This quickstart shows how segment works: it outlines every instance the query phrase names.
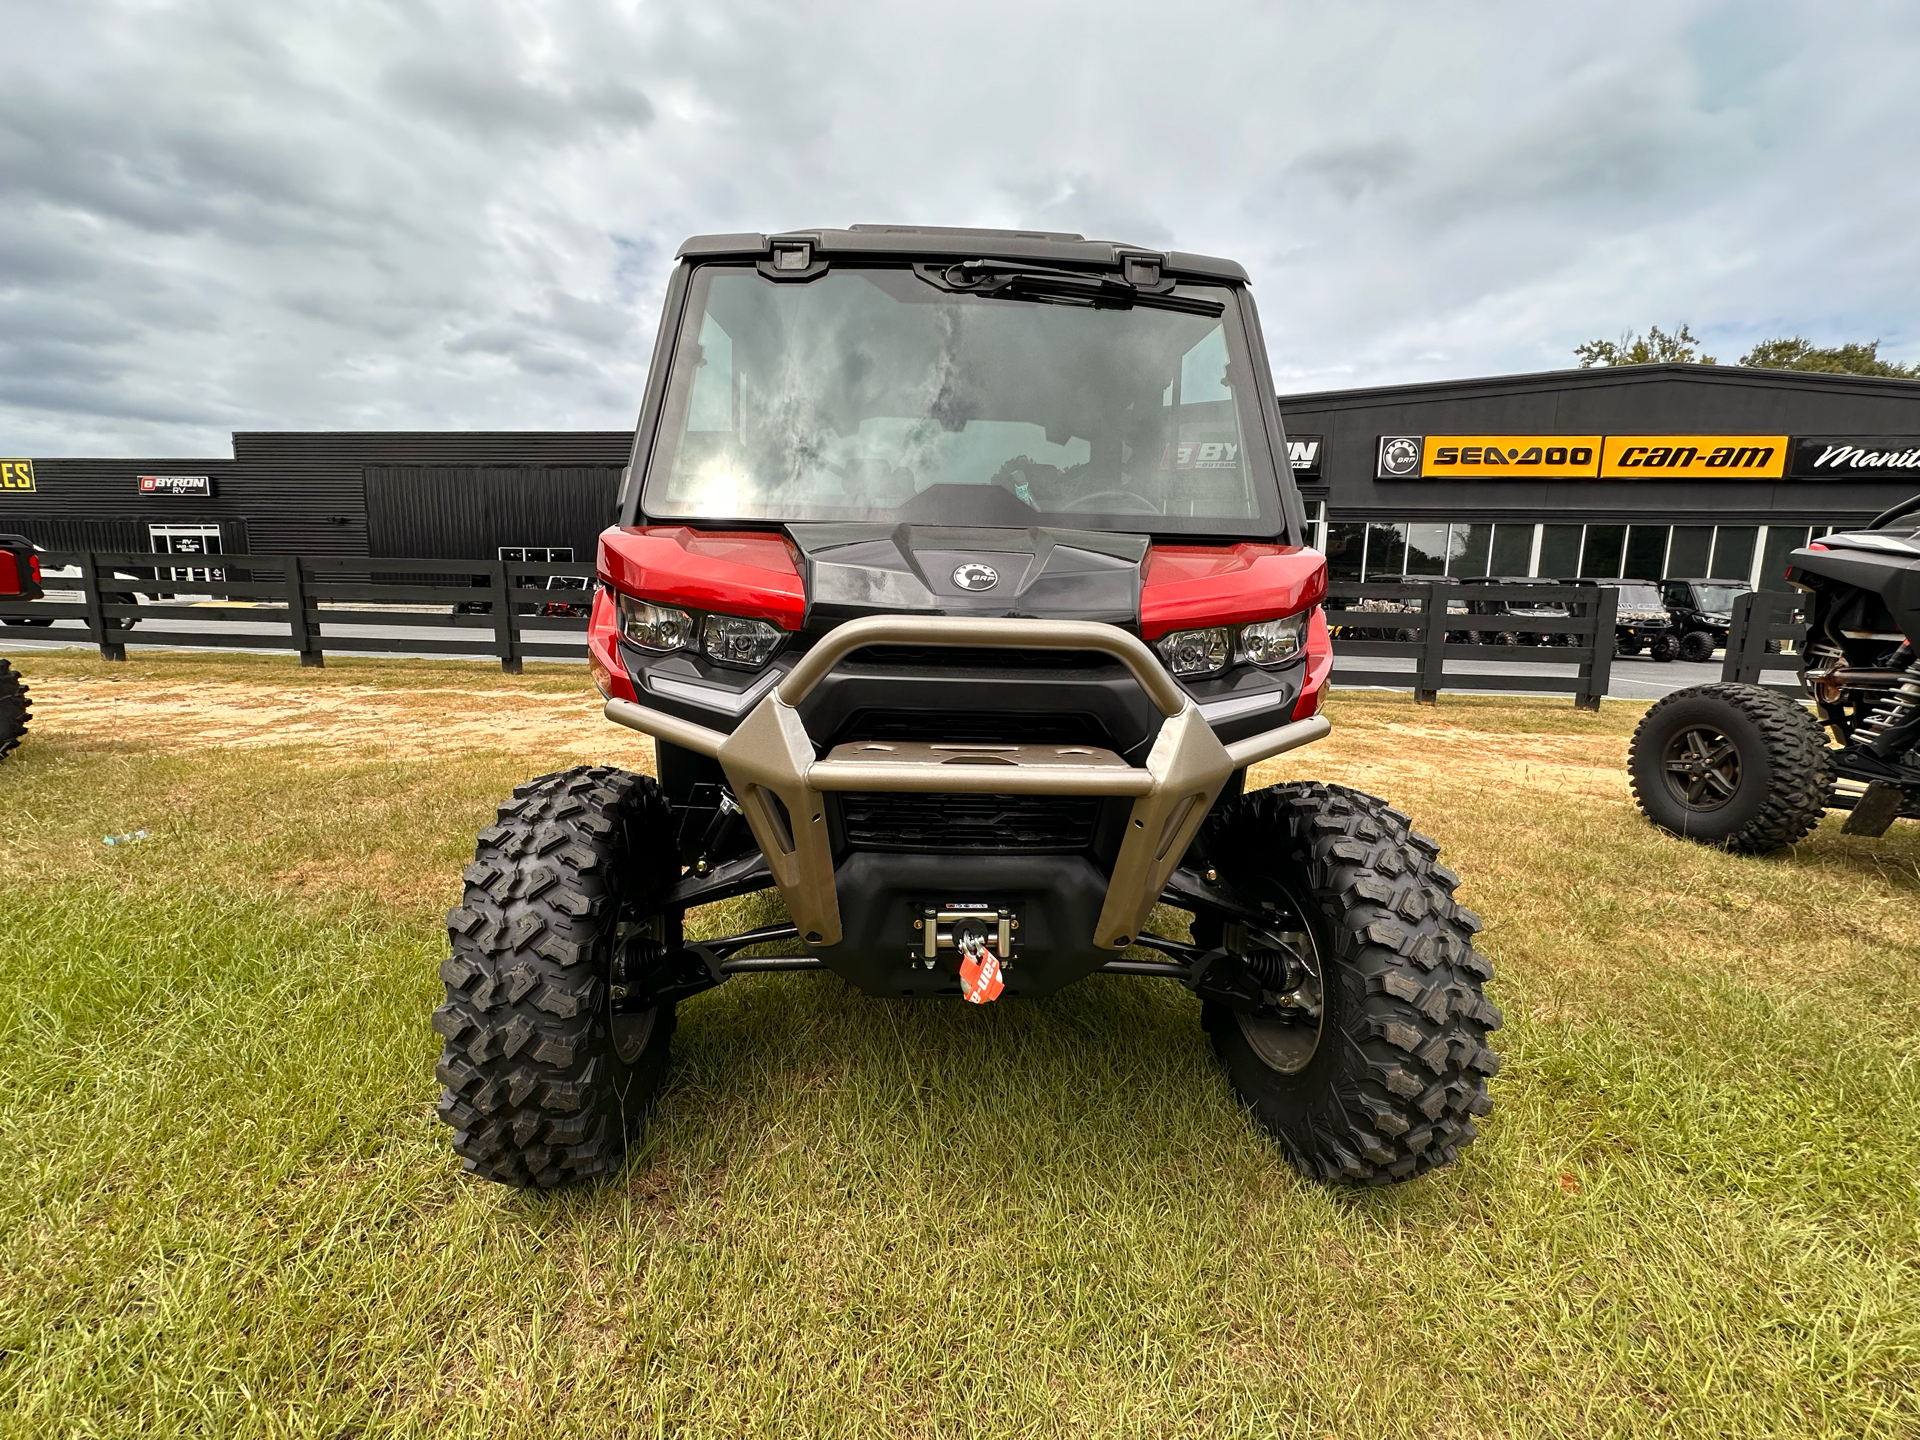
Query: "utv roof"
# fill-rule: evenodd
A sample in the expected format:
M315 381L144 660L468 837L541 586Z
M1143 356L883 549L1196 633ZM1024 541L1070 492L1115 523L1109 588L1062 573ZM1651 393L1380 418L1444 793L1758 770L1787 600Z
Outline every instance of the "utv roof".
M1166 274L1187 278L1248 283L1247 271L1235 261L1183 252L1171 252L1111 241L1090 241L1075 233L1041 231L881 225L855 225L844 229L816 228L769 234L727 234L692 236L680 246L678 257L695 260L770 257L774 243L807 242L821 258L898 259L1002 259L1102 269L1118 268L1125 255L1156 257Z

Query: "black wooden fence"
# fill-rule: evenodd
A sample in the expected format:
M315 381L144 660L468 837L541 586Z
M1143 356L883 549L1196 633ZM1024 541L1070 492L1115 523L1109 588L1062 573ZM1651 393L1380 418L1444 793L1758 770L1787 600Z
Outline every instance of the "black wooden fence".
M1400 581L1396 582L1331 582L1327 607L1336 658L1413 658L1414 669L1358 669L1336 663L1335 684L1412 689L1418 701L1433 704L1442 688L1503 692L1570 693L1577 707L1596 711L1610 684L1618 600L1616 588L1590 585L1511 585ZM1447 668L1453 662L1543 663L1556 667L1554 674L1523 674Z
M1722 670L1722 681L1760 685L1774 691L1798 697L1804 692L1797 680L1788 681L1780 672L1800 669L1806 627L1805 596L1800 593L1751 592L1735 598ZM1779 678L1765 679L1768 671Z
M85 640L109 660L123 660L129 639L158 645L288 650L310 666L323 665L326 653L404 654L497 659L504 671L518 672L523 659L583 659L594 571L580 564L260 555L158 556L150 553L54 552L41 554L47 598L33 602L0 602L0 617L13 635L26 639L35 627L49 627L48 640Z
M0 619L12 626L54 626L46 638L97 645L103 658L123 660L129 639L152 645L286 650L315 667L330 653L430 655L498 660L503 670L517 673L524 658L582 660L594 572L584 564L252 555L175 556L90 551L42 554L48 598L35 602L0 602ZM1338 666L1333 679L1340 685L1408 689L1430 704L1442 689L1570 694L1581 708L1597 709L1610 680L1617 592L1608 587L1483 585L1403 581L1331 584L1327 608L1337 656L1348 661L1411 658L1411 668ZM1450 664L1472 662L1545 662L1552 674L1489 673L1485 666L1449 670Z

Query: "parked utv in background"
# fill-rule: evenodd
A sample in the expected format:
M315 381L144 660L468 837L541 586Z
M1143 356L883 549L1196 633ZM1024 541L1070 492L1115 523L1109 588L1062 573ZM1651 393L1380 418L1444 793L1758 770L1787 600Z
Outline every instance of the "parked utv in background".
M1570 613L1565 603L1544 599L1535 605L1524 601L1471 599L1467 603L1468 613L1477 616L1498 618L1475 621L1473 635L1478 644L1572 646L1576 639L1571 633L1527 629L1524 622L1530 619L1566 619ZM1547 577L1515 576L1487 576L1464 580L1464 585L1558 587L1567 583Z
M1709 661L1716 650L1724 649L1727 644L1734 602L1752 587L1727 580L1668 578L1660 582L1661 596L1678 639L1677 658L1694 663Z
M30 601L40 599L43 594L40 561L34 547L24 536L0 533L0 601ZM31 706L28 689L8 660L0 659L0 759L18 747L28 728Z
M1679 638L1671 615L1663 601L1660 586L1651 581L1622 580L1618 582L1606 582L1618 591L1616 622L1616 655L1629 658L1646 652L1653 661L1670 662L1676 658L1679 648Z
M1382 799L1312 780L1244 792L1249 767L1327 734L1320 707L1331 666L1324 557L1303 545L1306 533L1245 272L1232 262L1033 232L861 228L690 239L672 275L617 525L602 534L588 645L608 719L655 737L658 778L594 765L530 780L482 833L449 929L440 1111L470 1172L514 1186L553 1186L615 1171L665 1075L677 1004L744 971L828 970L875 997L991 1002L1047 996L1094 973L1164 976L1186 987L1242 1102L1308 1175L1369 1185L1404 1180L1453 1160L1489 1107L1490 973L1436 846ZM684 937L693 907L775 889L788 920L697 944ZM1160 903L1191 914L1191 940L1147 929ZM789 954L749 958L741 952L778 941Z
M1830 535L1790 555L1787 579L1811 597L1809 621L1800 647L1802 683L1813 706L1759 686L1723 683L1680 689L1653 706L1636 730L1630 750L1631 781L1640 807L1653 822L1679 835L1754 853L1793 843L1812 830L1827 807L1850 808L1845 833L1878 836L1898 817L1920 818L1920 663L1913 643L1920 630L1920 497L1887 511L1863 531ZM1837 794L1837 780L1864 787L1860 793Z

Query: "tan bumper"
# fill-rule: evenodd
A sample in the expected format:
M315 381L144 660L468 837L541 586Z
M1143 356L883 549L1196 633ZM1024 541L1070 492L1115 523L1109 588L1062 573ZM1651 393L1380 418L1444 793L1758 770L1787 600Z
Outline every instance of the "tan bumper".
M1142 640L1113 626L1094 622L942 617L878 616L847 622L826 635L729 735L630 701L608 700L606 718L719 761L801 934L812 945L834 945L842 931L822 794L828 791L1132 796L1132 810L1093 939L1102 948L1123 949L1138 932L1226 780L1234 770L1319 739L1331 728L1321 716L1299 721L1224 746ZM819 760L796 707L849 652L874 644L1098 650L1122 661L1166 718L1143 766L1132 766L1111 751L1082 746L903 743L841 745Z

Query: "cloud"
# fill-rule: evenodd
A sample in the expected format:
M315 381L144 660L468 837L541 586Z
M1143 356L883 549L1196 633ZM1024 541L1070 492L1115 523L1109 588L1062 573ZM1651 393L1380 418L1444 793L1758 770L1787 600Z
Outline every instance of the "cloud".
M1108 7L1093 24L1084 7L984 0L956 12L855 0L829 7L709 0L697 7L636 0L554 6L530 0L293 0L269 7L238 0L9 0L0 74L0 452L224 454L230 428L626 426L633 421L673 250L687 234L888 220L1063 229L1238 258L1251 271L1282 388L1367 384L1567 365L1579 340L1684 318L1722 356L1771 333L1883 340L1888 355L1920 357L1920 280L1909 254L1920 211L1905 89L1920 60L1920 17L1898 3L1816 7L1752 0L1624 0L1592 9L1467 0Z

